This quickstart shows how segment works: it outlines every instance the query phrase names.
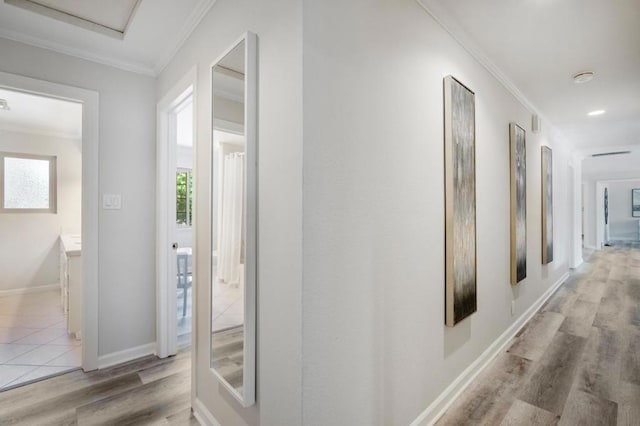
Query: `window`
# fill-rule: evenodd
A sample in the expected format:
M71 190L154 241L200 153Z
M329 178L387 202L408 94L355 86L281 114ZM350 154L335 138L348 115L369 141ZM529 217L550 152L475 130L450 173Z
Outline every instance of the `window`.
M178 169L176 176L176 221L179 226L192 227L193 186L193 180L192 171L187 169Z
M56 156L43 156L24 154L0 152L0 212L5 213L56 213Z

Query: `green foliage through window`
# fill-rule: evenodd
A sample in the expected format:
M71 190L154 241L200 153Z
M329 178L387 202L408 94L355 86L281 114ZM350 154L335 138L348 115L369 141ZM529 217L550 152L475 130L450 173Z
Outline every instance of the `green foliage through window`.
M193 189L193 178L191 170L179 169L176 174L176 220L178 225L185 226L192 226Z

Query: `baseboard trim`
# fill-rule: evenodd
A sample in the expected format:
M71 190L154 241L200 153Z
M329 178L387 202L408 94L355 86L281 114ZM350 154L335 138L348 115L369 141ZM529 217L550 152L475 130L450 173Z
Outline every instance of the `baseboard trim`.
M411 424L411 426L431 426L439 419L460 395L470 384L506 346L511 340L534 315L557 289L566 281L570 274L567 272L557 281L526 311L500 336L468 367L435 399Z
M147 344L100 356L98 358L98 368L102 369L127 362L136 359L155 354L157 346L156 342Z
M61 288L58 282L54 284L44 285L42 286L21 288L4 290L0 290L0 297L25 294L43 292Z
M193 412L194 416L202 426L222 426L215 418L211 412L205 406L199 398L195 398L193 405Z

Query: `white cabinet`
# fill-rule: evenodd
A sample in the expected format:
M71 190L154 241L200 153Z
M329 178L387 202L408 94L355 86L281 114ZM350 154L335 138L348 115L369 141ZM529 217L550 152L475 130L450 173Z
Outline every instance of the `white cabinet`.
M62 305L65 313L66 321L66 327L69 334L73 334L77 339L81 339L82 335L82 271L81 240L80 236L66 235L60 235L60 281L62 297Z

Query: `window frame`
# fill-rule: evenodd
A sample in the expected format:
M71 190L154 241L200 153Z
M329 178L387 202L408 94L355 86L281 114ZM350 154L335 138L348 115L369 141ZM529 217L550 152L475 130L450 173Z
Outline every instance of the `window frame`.
M0 214L5 213L40 213L57 214L57 156L40 155L21 153L0 151ZM5 158L27 159L36 160L44 160L49 162L49 208L4 208L5 176Z
M177 223L177 205L178 199L177 192L177 185L176 188L176 226L180 229L189 229L193 227L192 219L190 221L190 212L192 215L192 208L190 208L190 202L193 203L193 198L190 194L191 189L191 181L193 178L193 169L186 168L182 167L178 167L176 170L176 178L179 173L187 173L186 182L186 201L185 199L186 216L187 224L181 224Z

